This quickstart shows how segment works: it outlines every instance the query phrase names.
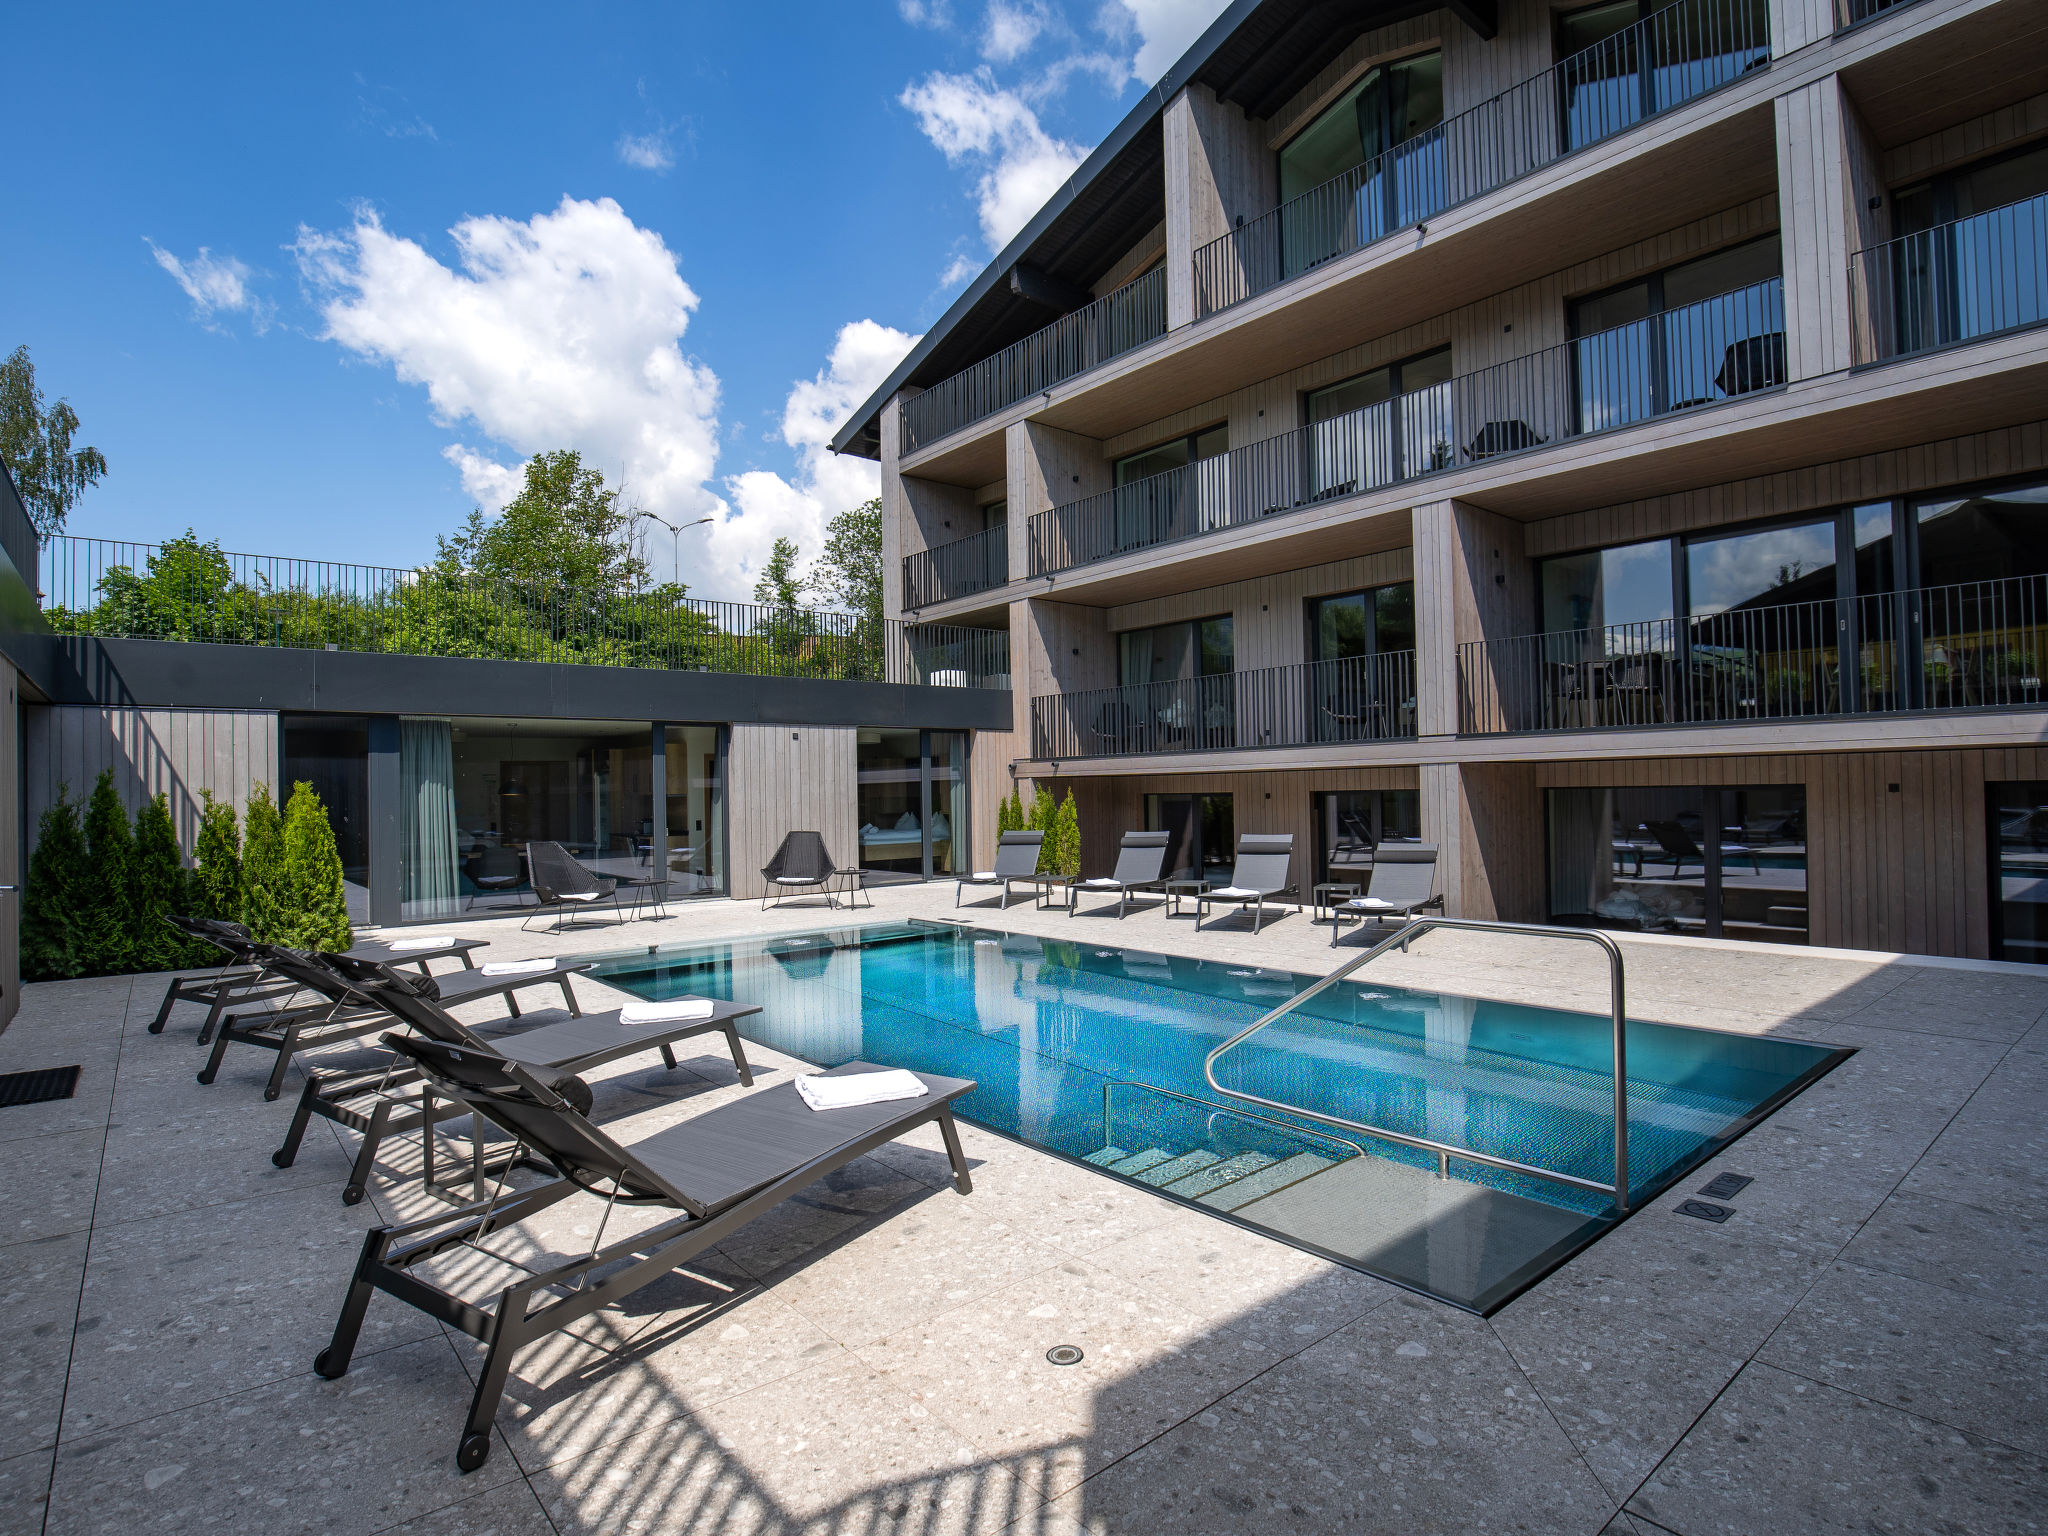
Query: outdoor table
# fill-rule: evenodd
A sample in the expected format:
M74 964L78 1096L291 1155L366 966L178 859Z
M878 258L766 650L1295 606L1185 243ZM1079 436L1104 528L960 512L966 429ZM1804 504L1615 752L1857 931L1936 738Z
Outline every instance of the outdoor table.
M1180 902L1183 897L1198 897L1211 889L1213 883L1205 879L1176 879L1163 882L1163 888L1167 897L1167 917L1181 916Z
M1335 909L1339 903L1337 898L1348 899L1362 895L1365 887L1357 883L1347 882L1326 882L1315 884L1312 888L1312 909L1316 915L1312 918L1312 922L1324 920L1321 914L1329 908L1329 922L1337 922L1337 915Z

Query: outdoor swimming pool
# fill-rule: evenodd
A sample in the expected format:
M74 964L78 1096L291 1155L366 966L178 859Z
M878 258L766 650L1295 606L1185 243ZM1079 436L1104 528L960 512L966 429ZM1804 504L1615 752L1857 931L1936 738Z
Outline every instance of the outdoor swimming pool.
M596 979L648 1000L693 993L761 1004L742 1032L765 1045L826 1067L854 1059L974 1078L980 1086L958 1106L964 1119L1154 1188L1482 1314L1498 1307L1616 1222L1610 1201L1569 1187L1456 1159L1442 1179L1430 1154L1288 1116L1252 1114L1208 1088L1201 1066L1210 1049L1308 984L1297 974L943 924L892 921L763 939L593 955ZM1219 1074L1226 1085L1293 1105L1607 1183L1613 1172L1611 1024L1606 1017L1348 981L1331 988L1224 1059ZM1849 1054L1833 1047L1631 1021L1628 1030L1631 1203L1639 1205Z

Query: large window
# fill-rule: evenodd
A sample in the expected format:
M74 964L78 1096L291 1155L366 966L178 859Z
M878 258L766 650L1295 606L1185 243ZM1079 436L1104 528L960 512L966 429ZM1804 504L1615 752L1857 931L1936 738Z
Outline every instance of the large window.
M1442 55L1434 52L1373 67L1280 151L1279 164L1283 209L1283 262L1290 275L1430 216L1446 202L1443 148L1439 129L1444 117Z
M1415 625L1413 584L1406 582L1310 600L1308 611L1311 680L1305 695L1311 712L1310 740L1370 740L1412 733L1415 716L1414 664Z
M1807 831L1804 786L1551 788L1547 793L1549 920L1561 924L1794 943L1808 942Z
M1095 726L1098 733L1127 751L1218 749L1236 744L1233 618L1227 614L1117 634L1118 682L1123 693L1101 711Z
M1234 801L1230 794L1147 794L1146 799L1146 829L1169 833L1165 870L1167 879L1203 879L1218 883L1227 881L1235 860Z
M296 782L311 782L327 808L341 861L351 920L368 921L369 850L368 845L368 722L359 716L285 715L281 720L285 797Z
M1896 190L1892 195L1893 235L1900 239L1892 255L1896 337L1885 349L1889 353L1920 350L2048 321L2048 144L2038 143Z
M1639 121L1728 82L1770 58L1767 0L1605 0L1559 17L1558 72L1562 136L1569 151L1595 143Z
M1588 434L1785 383L1787 378L1779 240L1775 234L1696 259L1570 303L1577 430Z
M1451 465L1454 455L1450 392L1451 350L1446 347L1315 390L1306 396L1310 495L1317 497L1345 495Z
M1228 674L1234 670L1233 619L1229 613L1208 618L1118 633L1119 686L1131 686Z
M1145 547L1227 524L1229 516L1228 426L1220 424L1120 458L1113 463L1112 509L1117 548Z
M857 742L857 800L860 868L873 873L911 881L957 873L967 867L966 739L957 733L910 730L861 730Z
M1316 837L1317 881L1325 883L1350 883L1367 886L1376 848L1384 843L1415 843L1420 841L1419 792L1415 790L1326 791L1313 796Z
M708 725L670 725L665 730L664 796L666 805L665 850L649 849L642 865L667 869L671 895L710 895L724 892L725 808L720 728ZM658 859L665 852L665 867Z
M2048 782L2026 781L1987 784L1991 861L1992 958L2029 963L2048 963Z

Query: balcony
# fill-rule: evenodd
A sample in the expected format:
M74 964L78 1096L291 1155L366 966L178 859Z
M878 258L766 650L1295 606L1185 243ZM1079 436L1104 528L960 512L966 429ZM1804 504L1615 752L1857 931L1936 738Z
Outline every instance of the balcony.
M1858 365L1887 361L2042 324L2048 317L2048 195L2041 195L1896 239L1855 254L1850 269L1854 355Z
M1159 265L1142 276L905 402L901 414L901 451L906 455L937 441L971 423L1002 411L1167 333L1166 269Z
M1009 579L1007 527L1001 524L974 535L907 555L902 560L903 606L911 610L1004 587Z
M1752 394L1787 381L1782 281L1773 279L1469 374L1034 515L1028 529L1032 576L1049 574L1404 482Z
M1404 651L1235 672L1228 674L1035 697L1031 709L1032 756L1045 760L1252 749L1413 739L1417 729L1414 652Z
M1219 312L1560 160L1723 86L1770 62L1770 32L1767 0L1682 0L1226 234L1194 252L1195 317Z
M1714 614L1465 644L1459 651L1460 732L1469 735L1588 730L1627 730L1669 725L1903 715L1921 712L2045 707L2042 665L2048 662L2048 577L2033 576L1825 601L1729 610Z
M1909 5L1917 3L1917 0L1834 0L1835 29L1838 33L1852 28Z
M56 634L222 644L1002 689L1010 687L1008 632L887 620L787 606L728 603L686 598L679 587L597 592L496 580L441 566L399 569L230 553L188 537L157 546L59 535L42 546L43 619Z

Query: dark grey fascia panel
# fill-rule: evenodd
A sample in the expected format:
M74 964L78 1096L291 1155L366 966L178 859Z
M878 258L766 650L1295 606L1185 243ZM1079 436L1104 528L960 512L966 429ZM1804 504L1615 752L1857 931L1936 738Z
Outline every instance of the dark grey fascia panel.
M1014 725L1009 691L541 663L9 633L0 644L30 682L53 704L238 709L308 712L827 725L964 730L1008 730Z

